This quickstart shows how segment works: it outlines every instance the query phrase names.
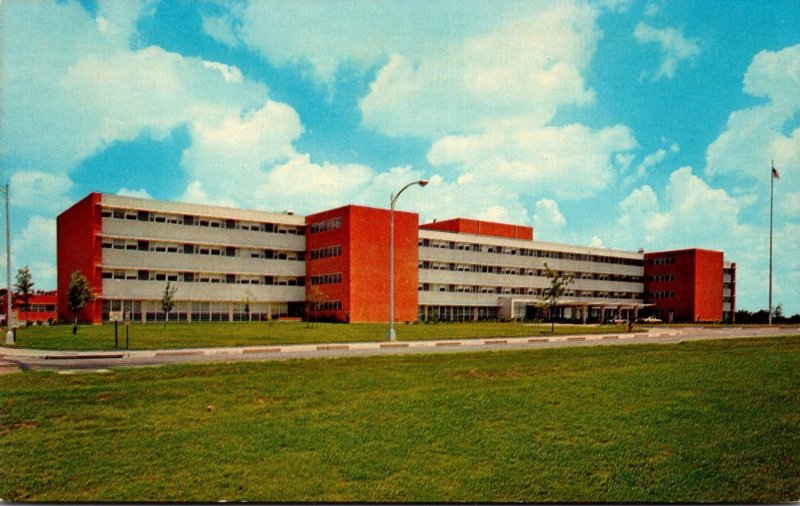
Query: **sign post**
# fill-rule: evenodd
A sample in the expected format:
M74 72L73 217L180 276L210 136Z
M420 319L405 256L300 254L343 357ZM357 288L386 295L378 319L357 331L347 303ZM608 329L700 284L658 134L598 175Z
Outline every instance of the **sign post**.
M123 311L109 311L109 321L113 321L114 325L114 337L115 341L114 348L118 348L118 322L123 320Z

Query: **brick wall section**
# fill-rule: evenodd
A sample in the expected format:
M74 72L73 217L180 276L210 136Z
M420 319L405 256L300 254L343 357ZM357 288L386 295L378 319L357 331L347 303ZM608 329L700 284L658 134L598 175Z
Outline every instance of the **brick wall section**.
M695 321L722 321L723 276L723 253L718 251L700 250L695 250L695 294L694 303Z
M389 289L389 210L352 205L307 216L306 246L307 250L306 291L310 292L312 276L337 273L342 273L342 283L316 285L328 300L342 300L342 310L322 311L322 315L335 317L338 321L365 322L379 322L388 321ZM395 225L395 319L399 322L417 320L418 290L418 214L394 211ZM341 244L342 252L341 256L316 259L312 259L312 250ZM342 219L341 228L315 233L310 232L312 224L338 218Z
M350 305L350 230L349 210L347 206L310 215L306 219L306 294L307 298L312 287L311 283L312 277L327 274L342 273L342 283L316 285L327 301L334 301L338 300L342 302L342 309L335 311L329 310L318 313L326 317L333 317L339 321L345 321L351 310ZM311 233L311 225L340 217L342 223L340 228L327 230L315 233ZM312 259L312 251L334 246L341 246L341 255L317 259Z
M430 230L436 230L459 233L500 237L527 240L533 240L533 227L462 218L455 218L421 225L419 228Z
M653 303L657 313L666 320L671 312L675 322L722 321L723 252L716 251L693 249L645 253L644 257L645 263L644 270L645 280L644 287L647 303ZM652 297L653 292L671 292L674 296L670 298ZM669 259L668 263L658 263L662 259ZM662 279L669 276L673 278Z
M80 270L88 280L97 298L96 300L87 304L78 316L79 323L98 323L102 321L102 274L101 270L102 256L101 230L102 226L101 207L101 193L91 193L58 216L57 221L57 264L58 318L63 321L72 321L72 315L68 310L67 298L70 276L76 270Z

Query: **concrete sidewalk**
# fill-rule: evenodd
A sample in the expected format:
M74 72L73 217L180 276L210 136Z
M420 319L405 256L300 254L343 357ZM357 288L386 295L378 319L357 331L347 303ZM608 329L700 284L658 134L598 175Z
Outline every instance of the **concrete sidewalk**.
M666 343L687 340L715 338L736 338L761 336L800 335L800 327L654 327L643 333L617 333L549 336L499 337L384 342L364 342L272 345L237 347L140 350L87 351L83 352L19 349L9 346L0 346L0 373L31 369L89 369L128 366L141 366L174 363L195 363L228 361L265 360L394 354L454 352L568 346L605 345L632 343Z

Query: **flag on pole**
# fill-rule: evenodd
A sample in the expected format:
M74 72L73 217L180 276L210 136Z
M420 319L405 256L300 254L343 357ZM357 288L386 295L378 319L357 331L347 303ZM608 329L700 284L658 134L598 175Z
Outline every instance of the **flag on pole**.
M772 165L772 176L776 179L780 179L780 176L777 170Z

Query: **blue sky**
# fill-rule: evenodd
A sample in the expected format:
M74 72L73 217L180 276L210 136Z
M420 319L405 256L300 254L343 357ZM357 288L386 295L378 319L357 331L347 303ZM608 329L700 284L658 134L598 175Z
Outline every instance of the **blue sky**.
M739 266L738 307L755 310L767 306L770 161L774 159L781 176L775 183L775 300L790 314L800 312L800 10L797 1L564 0L557 2L511 1L172 1L98 0L38 2L7 0L0 4L1 111L0 116L0 165L12 192L12 257L15 268L29 264L38 288L55 287L55 216L90 191L302 213L353 203L386 207L390 193L415 178L430 178L431 185L405 193L398 207L419 212L423 220L461 216L533 225L536 239L574 244L648 250L699 247L721 250Z

